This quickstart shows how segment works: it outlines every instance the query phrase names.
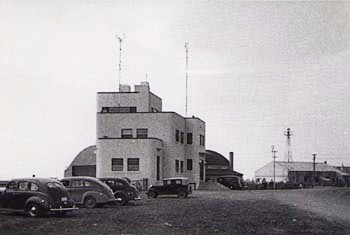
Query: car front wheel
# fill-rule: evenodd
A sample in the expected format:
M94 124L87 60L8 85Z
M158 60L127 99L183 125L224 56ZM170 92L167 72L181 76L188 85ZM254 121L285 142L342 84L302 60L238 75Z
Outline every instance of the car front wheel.
M37 217L41 215L41 211L39 206L35 203L30 203L27 207L26 211L29 216L32 217Z
M96 199L94 197L88 196L90 197L85 198L84 203L85 207L88 208L95 208L97 205Z
M157 196L156 192L152 191L149 191L147 194L148 198L156 198Z
M115 198L117 199L117 204L120 205L125 205L127 203L126 196L122 194L118 193L120 194L115 194Z

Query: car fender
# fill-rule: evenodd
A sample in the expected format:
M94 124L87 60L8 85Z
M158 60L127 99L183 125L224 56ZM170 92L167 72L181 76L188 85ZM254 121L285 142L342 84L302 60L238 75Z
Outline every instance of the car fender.
M25 204L25 208L24 208L25 210L30 203L34 203L38 205L41 209L48 210L49 208L49 201L47 197L31 196L33 197L28 198Z
M88 191L84 193L82 199L82 203L84 203L85 199L86 198L90 196L95 198L97 203L105 203L109 201L108 196L101 192L93 191Z

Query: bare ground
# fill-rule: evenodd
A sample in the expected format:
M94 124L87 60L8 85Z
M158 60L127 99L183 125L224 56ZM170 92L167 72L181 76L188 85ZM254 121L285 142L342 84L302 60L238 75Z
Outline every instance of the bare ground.
M189 199L178 199L174 197L166 197L154 199L147 199L121 207L120 206L92 209L81 208L79 212L62 217L29 218L20 214L0 213L0 234L199 234L328 234L350 234L349 204L350 200L350 189L339 189L330 188L326 189L314 189L279 191L222 191L218 192L206 191L195 191Z

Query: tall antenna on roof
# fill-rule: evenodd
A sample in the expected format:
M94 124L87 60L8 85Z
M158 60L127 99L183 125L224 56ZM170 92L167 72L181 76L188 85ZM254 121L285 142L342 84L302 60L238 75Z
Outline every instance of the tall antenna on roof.
M187 117L188 105L188 44L186 41L185 45L186 59L186 86L185 84L186 88L186 97L185 112L185 117Z
M121 82L121 73L122 67L121 69L122 59L122 42L125 37L124 33L123 35L123 38L117 35L116 36L117 39L119 43L119 66L118 81L119 88L120 88Z
M287 128L287 129L284 133L285 136L287 137L286 146L284 161L290 163L288 162L293 162L292 157L291 141L291 137L293 134L291 130L289 129L291 128Z

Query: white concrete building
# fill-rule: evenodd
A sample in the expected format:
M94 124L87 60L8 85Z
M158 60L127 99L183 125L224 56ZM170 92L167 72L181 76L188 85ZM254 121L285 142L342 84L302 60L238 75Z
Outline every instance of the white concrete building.
M198 187L201 181L205 181L205 122L196 117L188 118L180 115L174 112L162 112L162 99L152 93L147 82L142 82L141 85L135 85L134 91L127 85L121 85L118 92L99 92L97 95L97 131L96 154L96 177L127 177L133 180L147 180L148 184L154 184L159 183L162 179L167 177L182 176L188 177Z

